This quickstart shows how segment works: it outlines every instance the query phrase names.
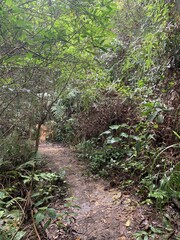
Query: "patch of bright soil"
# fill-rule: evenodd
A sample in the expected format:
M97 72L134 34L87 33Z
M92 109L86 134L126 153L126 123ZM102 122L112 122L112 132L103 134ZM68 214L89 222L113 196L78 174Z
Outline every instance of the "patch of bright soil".
M73 151L66 147L55 144L40 144L39 151L48 161L48 167L52 169L52 171L58 171L63 168L66 172L66 178L69 188L69 196L72 196L76 205L77 205L81 208L72 210L76 213L76 220L66 232L66 234L63 234L61 229L59 229L54 225L51 226L49 239L64 239L71 240L69 239L84 240L132 240L137 238L133 236L133 233L144 230L148 232L151 226L158 227L162 227L155 211L148 206L142 205L133 192L130 196L126 191L121 192L118 188L105 188L109 184L103 180L98 180L87 176L85 166L77 160ZM63 207L61 201L57 199L53 207L59 212L63 211ZM173 234L171 230L168 236L159 236L153 239L174 239L167 237Z

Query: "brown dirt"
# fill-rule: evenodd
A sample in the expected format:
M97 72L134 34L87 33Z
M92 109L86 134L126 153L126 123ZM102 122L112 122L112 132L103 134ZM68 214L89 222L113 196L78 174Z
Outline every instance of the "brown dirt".
M55 225L51 227L49 239L64 239L71 240L69 239L84 240L134 240L133 233L139 230L147 230L150 225L158 226L157 217L151 208L147 206L142 206L133 192L131 195L126 192L122 192L117 188L107 188L108 182L90 177L87 176L85 166L83 163L77 160L73 151L66 147L55 144L41 144L39 149L40 153L48 159L48 166L54 171L58 171L63 168L66 172L66 180L69 186L69 196L72 196L76 205L77 205L81 208L72 210L77 214L75 223L71 224L71 230L69 230L69 235L66 236L62 234L62 230L59 230ZM62 203L57 199L53 206L59 211L62 211ZM165 239L163 238L154 238L157 239Z

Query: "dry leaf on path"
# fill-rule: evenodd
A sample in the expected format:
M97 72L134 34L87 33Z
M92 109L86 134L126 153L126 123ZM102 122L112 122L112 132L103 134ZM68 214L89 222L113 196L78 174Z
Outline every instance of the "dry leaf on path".
M117 239L119 240L126 240L128 239L124 236L122 236Z
M128 219L125 224L126 227L129 227L131 225L131 221L132 220Z
M113 197L113 201L115 201L121 198L122 194L121 192L116 192L118 193L115 193Z

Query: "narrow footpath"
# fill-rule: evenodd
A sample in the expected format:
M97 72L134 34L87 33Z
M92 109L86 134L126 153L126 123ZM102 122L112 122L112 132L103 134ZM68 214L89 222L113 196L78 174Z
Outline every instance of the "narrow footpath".
M66 172L66 178L69 188L69 196L74 199L75 204L79 206L79 209L74 209L76 215L72 233L75 237L71 239L82 240L131 240L136 239L133 235L136 231L148 228L150 221L152 223L155 218L151 209L141 205L140 204L135 196L135 192L131 195L126 192L122 192L117 188L112 188L108 187L108 183L103 180L98 180L87 176L86 170L84 164L76 159L75 153L71 149L55 144L44 144L46 143L40 145L39 150L40 154L46 158L48 162L48 167L57 172L63 168ZM64 238L60 234L60 230L54 229L52 239L65 239L70 240L70 237ZM59 212L63 206L59 206L58 200L54 206ZM154 224L158 224L155 221Z

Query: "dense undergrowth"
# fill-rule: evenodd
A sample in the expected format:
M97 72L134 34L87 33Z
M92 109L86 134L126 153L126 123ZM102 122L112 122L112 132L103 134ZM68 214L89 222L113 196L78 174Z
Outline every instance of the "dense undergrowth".
M114 31L117 35L114 45L99 57L98 61L102 63L107 73L107 83L97 83L93 86L89 86L81 92L82 85L75 86L73 90L69 89L53 109L57 122L56 140L63 141L76 144L79 158L85 160L91 173L105 177L114 178L115 184L126 187L137 186L144 200L152 202L156 201L159 208L172 201L177 209L179 208L180 192L180 165L179 161L180 145L180 126L179 122L180 114L179 69L180 65L179 52L179 27L178 23L179 13L175 10L176 5L160 1L152 1L148 2L140 1L131 2L121 1L118 5L117 15L114 19ZM87 97L90 90L93 96Z
M81 139L81 142L76 145L79 158L84 160L88 163L89 169L93 174L97 174L103 177L113 177L117 185L128 187L137 185L141 188L140 192L146 197L155 198L159 203L163 204L175 198L179 200L179 135L174 131L169 135L169 139L159 136L159 129L163 127L162 116L156 113L149 111L149 107L153 107L151 103L144 104L144 112L140 113L139 109L133 105L131 101L118 105L119 115L116 111L116 118L111 116L114 114L116 105L113 105L115 101L107 106L107 100L103 107L103 103L97 105L94 111L90 108L89 112L77 114L80 119L80 124L78 129L76 118L71 123L71 138L77 143L77 138ZM70 138L70 135L64 135L67 142L66 137ZM157 102L156 108L160 107ZM112 118L115 124L112 125ZM123 101L119 99L119 104ZM66 124L69 126L69 120ZM131 120L133 115L133 121ZM61 131L61 137L63 136Z
M64 178L64 172L56 173L51 172L44 167L45 162L38 154L34 152L34 148L33 143L29 140L22 139L17 132L14 132L2 140L0 147L1 156L0 163L0 230L0 239L3 240L17 239L15 240L26 239L33 239L42 237L45 238L48 227L54 219L55 220L62 221L62 216L58 215L55 209L49 206L55 195L63 199L66 195L66 188Z

